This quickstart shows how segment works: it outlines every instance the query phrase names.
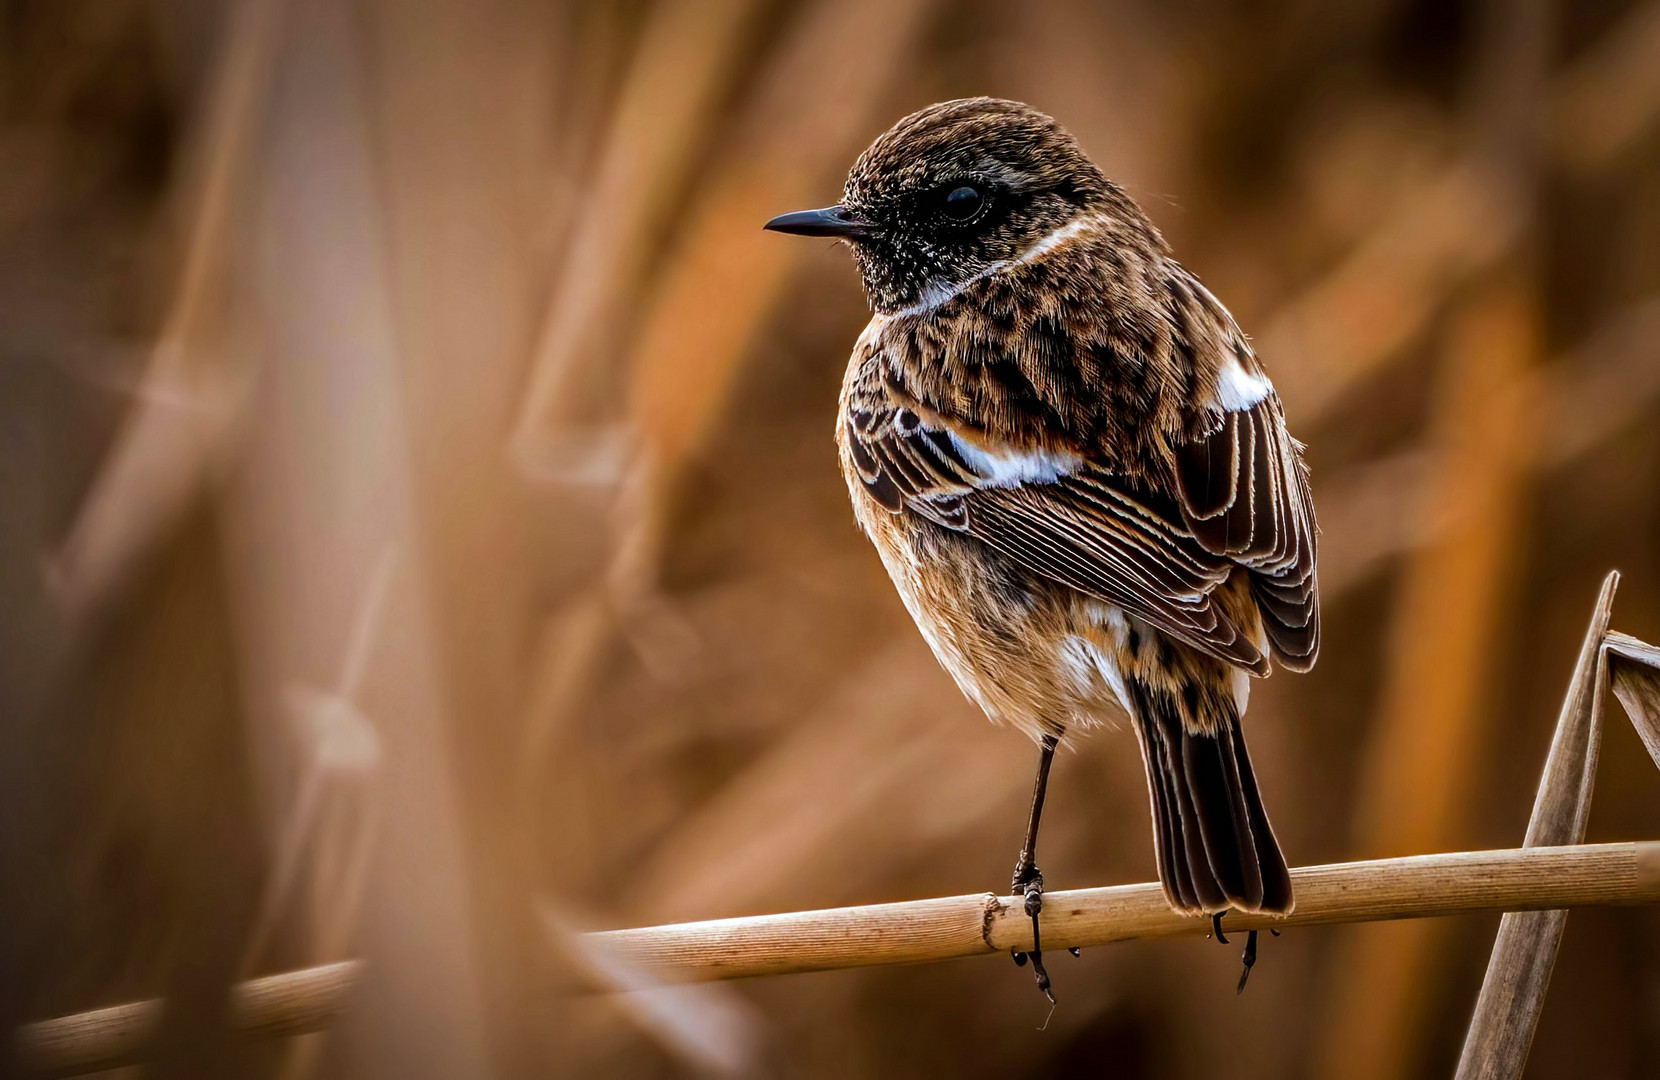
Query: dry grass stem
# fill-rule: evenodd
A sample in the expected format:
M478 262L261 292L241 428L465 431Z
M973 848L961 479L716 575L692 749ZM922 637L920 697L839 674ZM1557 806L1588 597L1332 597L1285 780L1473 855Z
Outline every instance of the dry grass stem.
M1031 947L1030 925L1017 898L986 893L889 904L809 911L593 933L585 939L596 951L644 968L663 982L716 980L989 955ZM1489 910L1534 911L1569 907L1660 903L1660 841L1439 854L1302 868L1292 872L1299 903L1290 917L1230 916L1229 929L1269 928L1433 917ZM1046 893L1043 919L1046 948L1091 947L1129 940L1207 934L1210 922L1174 913L1154 883ZM138 1060L159 1025L163 1004L152 1000L40 1022L20 1030L15 1043L20 1059L36 1072L86 1072ZM347 962L249 981L236 989L235 1028L243 1034L281 1036L320 1030L341 1013L347 993L358 978L358 964Z
M597 937L578 928L553 905L545 901L538 905L539 922L553 949L596 988L609 993L621 1013L688 1068L704 1075L737 1077L750 1074L761 1048L763 1021L758 1010L732 988L716 985L665 985L652 974L618 956Z
M1513 1080L1523 1074L1566 922L1566 909L1506 914L1502 919L1457 1070L1458 1080ZM1597 766L1603 707L1608 680L1604 643L1619 577L1616 571L1606 576L1565 698L1524 841L1527 848L1580 842L1584 835Z
M1441 850L1466 846L1472 774L1478 771L1486 737L1491 674L1516 558L1520 499L1527 480L1527 415L1514 391L1533 366L1538 344L1529 291L1520 274L1504 272L1485 284L1454 317L1430 436L1438 449L1419 522L1434 529L1433 542L1419 549L1406 568L1390 636L1389 672L1379 716L1362 766L1356 810L1355 850L1366 855ZM1343 941L1332 964L1339 980L1319 1042L1317 1075L1384 1078L1406 1075L1417 1049L1416 1037L1433 1008L1422 987L1443 929L1435 924L1369 927Z
M150 352L119 434L47 571L53 592L72 615L84 615L125 578L138 556L161 537L220 459L246 395L243 378L224 362L205 366L192 354L203 347L215 310L210 302L225 276L226 242L233 229L232 210L247 181L247 160L264 111L282 32L285 5L277 0L240 0L227 17L226 40L192 157L183 205L183 248L177 282L162 329Z
M595 173L586 187L535 351L529 383L514 430L512 448L516 462L533 478L615 483L626 455L615 434L590 427L569 430L570 397L582 372L606 368L616 355L608 339L632 326L622 311L659 242L668 209L688 179L700 140L715 121L721 97L738 68L734 61L762 6L753 0L722 0L715 4L678 0L655 9L629 70Z
M987 894L601 932L598 941L632 961L651 967L666 979L724 979L884 964L924 962L1031 948L1031 929L1018 899ZM1644 842L1438 854L1311 867L1293 870L1297 909L1286 919L1230 914L1226 926L1241 929L1412 919L1488 910L1539 910L1571 906L1648 904L1660 901L1660 842ZM1156 883L1045 893L1043 938L1046 949L1096 946L1127 940L1207 933L1210 922L1173 912Z
M1621 633L1614 632L1607 635L1605 646L1606 657L1614 693L1623 706L1655 764L1660 768L1660 648Z
M1660 113L1660 68L1653 59L1660 51L1660 2L1639 5L1601 39L1588 55L1557 79L1551 107L1551 132L1553 148L1560 159L1581 174L1607 167L1652 127Z

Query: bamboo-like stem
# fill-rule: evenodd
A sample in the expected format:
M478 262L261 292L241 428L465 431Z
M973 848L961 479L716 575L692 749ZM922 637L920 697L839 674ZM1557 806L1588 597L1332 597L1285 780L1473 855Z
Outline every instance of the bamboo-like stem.
M937 960L1032 948L1031 931L1018 899L988 893L918 901L728 919L595 933L593 942L634 963L649 965L663 978L696 981ZM1628 905L1660 902L1660 840L1647 842L1451 853L1309 867L1292 871L1297 907L1288 918L1230 913L1224 925L1228 930L1418 918L1486 910L1537 910L1590 905ZM1135 939L1206 933L1210 920L1174 913L1155 883L1045 893L1042 934L1047 949L1094 946Z
M1017 898L986 893L906 902L736 918L591 933L585 939L600 952L646 967L665 981L700 981L950 959L1031 948L1030 926ZM1298 906L1288 917L1229 914L1228 930L1422 918L1481 911L1515 911L1660 903L1660 841L1449 853L1308 867L1292 871ZM1051 949L1097 946L1127 940L1207 933L1210 920L1180 915L1169 908L1158 885L1149 883L1046 893L1042 919L1045 944ZM34 1073L72 1074L138 1060L159 1026L163 1004L150 1000L40 1022L21 1028L13 1045L20 1065ZM237 988L234 1027L245 1035L283 1036L321 1030L340 1014L360 972L358 963L347 962L251 980Z

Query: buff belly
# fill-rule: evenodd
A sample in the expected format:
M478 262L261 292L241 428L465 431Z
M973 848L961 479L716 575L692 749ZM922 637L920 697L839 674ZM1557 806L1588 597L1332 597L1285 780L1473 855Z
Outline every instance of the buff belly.
M909 513L892 514L867 502L858 513L903 601L939 661L961 688L995 722L1014 726L1035 739L1047 734L1060 735L1116 719L1124 707L1124 690L1116 658L1122 649L1127 621L1120 610L1028 572L974 538Z

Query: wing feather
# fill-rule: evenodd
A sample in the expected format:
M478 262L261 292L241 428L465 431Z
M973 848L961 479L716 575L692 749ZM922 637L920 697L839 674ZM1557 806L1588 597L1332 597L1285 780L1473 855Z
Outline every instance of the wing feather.
M1290 669L1305 670L1313 665L1319 646L1318 590L1316 580L1316 528L1307 472L1297 445L1287 432L1279 399L1271 393L1247 409L1225 412L1215 430L1178 448L1177 495L1182 514L1203 546L1250 569L1252 588L1274 656Z

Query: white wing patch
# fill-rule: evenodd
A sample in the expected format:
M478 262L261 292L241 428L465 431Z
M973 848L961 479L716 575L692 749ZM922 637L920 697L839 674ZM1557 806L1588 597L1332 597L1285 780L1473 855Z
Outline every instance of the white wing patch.
M991 452L971 444L951 431L950 437L954 447L965 462L984 479L983 487L1002 488L1015 487L1025 483L1052 483L1081 466L1081 459L1071 454L1054 454L1041 451L1007 451Z
M1215 403L1225 411L1236 412L1248 410L1263 400L1272 391L1272 385L1265 376L1254 375L1246 371L1235 356L1229 354L1224 357L1218 376L1215 398Z

